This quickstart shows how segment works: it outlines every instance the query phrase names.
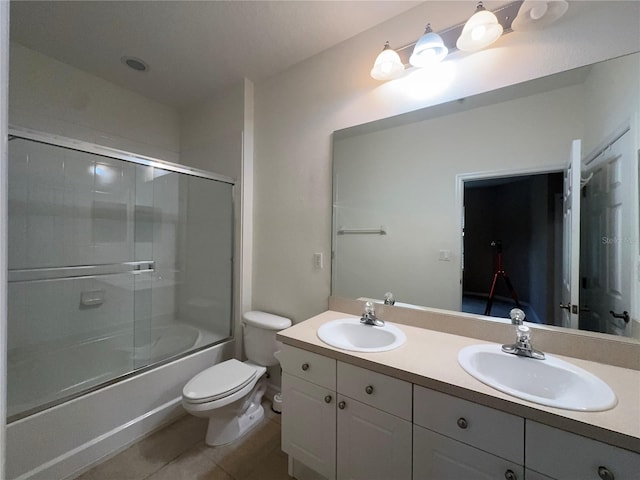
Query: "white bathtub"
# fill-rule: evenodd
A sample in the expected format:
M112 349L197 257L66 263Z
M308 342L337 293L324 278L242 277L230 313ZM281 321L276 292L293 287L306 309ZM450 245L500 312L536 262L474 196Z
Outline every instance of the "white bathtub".
M10 423L7 428L7 479L59 479L72 478L105 456L124 448L142 436L184 413L180 404L182 387L187 380L203 369L232 357L234 352L233 339L132 376L63 403ZM146 344L132 347L129 334L117 333L38 355L26 356L8 365L8 373L15 387L9 390L10 415L33 407L45 398L51 402L110 380L130 371L132 365L158 361L214 341L212 334L202 332L193 327L178 324L158 327L152 331ZM44 369L45 373L34 375L34 369Z

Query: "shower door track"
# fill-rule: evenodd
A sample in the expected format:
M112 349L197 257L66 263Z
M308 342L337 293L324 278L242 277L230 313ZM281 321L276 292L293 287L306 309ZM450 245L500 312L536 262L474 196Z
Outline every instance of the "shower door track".
M61 147L121 160L141 165L153 167L177 173L218 181L229 184L235 185L235 180L231 177L173 163L112 148L98 145L82 141L19 127L9 127L9 141L18 138Z

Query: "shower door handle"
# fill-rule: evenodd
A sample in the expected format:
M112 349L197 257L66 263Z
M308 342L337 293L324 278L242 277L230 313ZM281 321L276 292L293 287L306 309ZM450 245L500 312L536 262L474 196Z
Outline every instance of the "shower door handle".
M608 312L615 318L619 319L623 319L625 323L629 323L630 319L630 315L629 314L626 310L621 313L615 313L612 309Z

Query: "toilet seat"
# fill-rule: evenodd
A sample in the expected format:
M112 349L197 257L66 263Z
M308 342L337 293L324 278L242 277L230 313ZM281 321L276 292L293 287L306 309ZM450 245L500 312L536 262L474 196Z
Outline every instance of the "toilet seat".
M203 371L194 377L187 383L183 389L183 400L191 404L198 404L211 402L223 398L227 397L239 391L254 381L258 372L257 369L249 364L241 362L235 359L231 359L211 367Z

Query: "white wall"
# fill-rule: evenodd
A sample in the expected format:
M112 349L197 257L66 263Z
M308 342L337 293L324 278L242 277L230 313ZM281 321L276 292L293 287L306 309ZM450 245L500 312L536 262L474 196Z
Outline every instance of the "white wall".
M244 103L245 83L241 82L216 93L210 99L203 99L185 108L180 110L180 162L186 165L228 176L235 179L239 179L241 174L242 134L244 126Z
M455 54L456 76L449 89L431 98L408 78L380 85L369 77L369 71L381 44L387 39L398 46L415 40L430 7L427 2L403 14L256 85L256 120L253 307L273 311L300 321L326 309L330 286L330 271L313 269L313 252L323 252L327 259L331 248L331 134L335 130L440 103L599 61L638 50L640 43L640 4L636 2L572 2L569 11L563 19L542 32L507 34L488 50L471 55Z
M179 116L176 110L70 66L15 43L10 44L10 84L9 117L12 126L19 126L135 153L178 163L179 143Z
M640 75L640 56L619 58L604 65L595 65L591 70L585 84L585 129L584 142L582 147L584 156L589 153L608 137L613 134L640 112L640 86L638 82Z

